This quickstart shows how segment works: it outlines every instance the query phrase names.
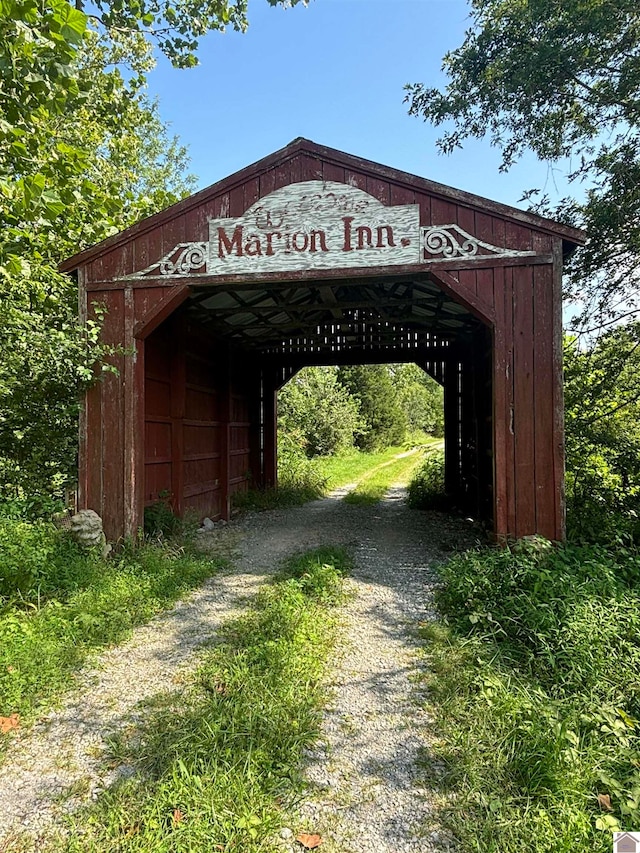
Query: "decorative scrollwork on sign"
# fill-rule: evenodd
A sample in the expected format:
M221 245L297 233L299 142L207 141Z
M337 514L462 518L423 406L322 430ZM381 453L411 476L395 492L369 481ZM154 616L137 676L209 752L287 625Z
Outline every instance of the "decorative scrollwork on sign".
M164 276L178 276L187 275L206 266L209 254L209 242L195 242L179 244L159 261L138 273L137 276L159 275Z
M444 227L434 227L425 229L424 238L424 247L427 253L434 255L441 255L445 258L450 258L458 256L472 256L477 254L478 248L478 243L469 235L465 234L460 242L448 229L454 226L446 226Z
M524 256L535 255L534 251L516 250L497 246L485 242L474 237L455 224L441 225L422 228L422 242L426 255L425 260L445 261L458 258L477 258L485 256Z

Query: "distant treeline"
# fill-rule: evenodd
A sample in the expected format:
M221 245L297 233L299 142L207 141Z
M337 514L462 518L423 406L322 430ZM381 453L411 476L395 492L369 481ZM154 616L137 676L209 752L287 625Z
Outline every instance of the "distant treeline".
M301 370L278 394L279 442L289 449L295 448L308 457L336 455L354 448L369 452L408 441L418 443L428 436L441 437L444 431L442 387L415 364L389 364L340 367L311 367Z

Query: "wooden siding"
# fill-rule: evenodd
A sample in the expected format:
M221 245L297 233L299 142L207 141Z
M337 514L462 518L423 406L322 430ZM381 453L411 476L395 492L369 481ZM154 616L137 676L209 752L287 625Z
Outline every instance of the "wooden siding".
M246 489L252 477L250 438L251 431L249 382L243 359L235 359L221 343L210 339L200 328L190 325L178 314L150 335L145 341L145 506L167 498L178 515L189 512L213 518L228 517L228 499L236 492Z

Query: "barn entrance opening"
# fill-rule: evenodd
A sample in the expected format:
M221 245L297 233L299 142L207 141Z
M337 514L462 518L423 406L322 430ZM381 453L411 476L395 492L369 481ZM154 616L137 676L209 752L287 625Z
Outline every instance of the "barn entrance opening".
M443 388L416 363L402 363L304 367L278 391L278 488L284 491L286 499L316 495L323 488L329 491L349 485L370 496L382 494L383 484L392 485L400 480L409 482L410 472L417 470L427 452L432 458L432 465L443 466L442 449L444 432ZM444 493L439 503L444 506Z
M253 487L272 486L277 480L277 391L305 366L415 363L444 388L446 489L457 507L491 524L493 503L492 334L482 319L447 293L432 273L410 275L358 277L350 280L322 279L193 287L184 304L145 339L145 504L149 504L169 494L178 514L190 510L213 516L227 516L234 493Z

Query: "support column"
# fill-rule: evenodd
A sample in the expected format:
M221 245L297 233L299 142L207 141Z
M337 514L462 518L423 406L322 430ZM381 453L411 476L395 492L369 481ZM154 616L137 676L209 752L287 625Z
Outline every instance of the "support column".
M447 495L457 500L460 492L460 417L459 404L460 400L459 387L460 372L458 358L452 354L445 366L444 377L444 406L445 468L445 491Z
M228 345L224 344L224 349L221 354L220 375L220 413L219 417L220 423L220 432L221 474L220 478L221 490L221 517L227 521L230 517L230 473L231 469L230 458L231 443L230 438L231 385L230 378L230 357Z
M249 442L250 451L249 458L249 465L251 473L251 480L250 487L260 486L262 482L262 444L261 440L262 428L261 373L257 365L253 362L247 362L246 371L250 378L249 395L249 419L250 423Z
M136 339L134 334L135 320L135 305L133 289L128 286L124 292L124 344L125 352L123 368L123 398L124 420L123 438L124 442L123 475L123 533L125 538L133 538L143 525L144 503L144 426L145 374L144 341Z
M263 487L268 488L277 485L277 378L273 369L263 370L262 379L262 407L263 463Z
M181 518L184 510L184 425L186 398L186 357L185 346L187 334L185 317L181 317L175 324L172 334L174 346L171 356L171 483L171 502L174 513Z

